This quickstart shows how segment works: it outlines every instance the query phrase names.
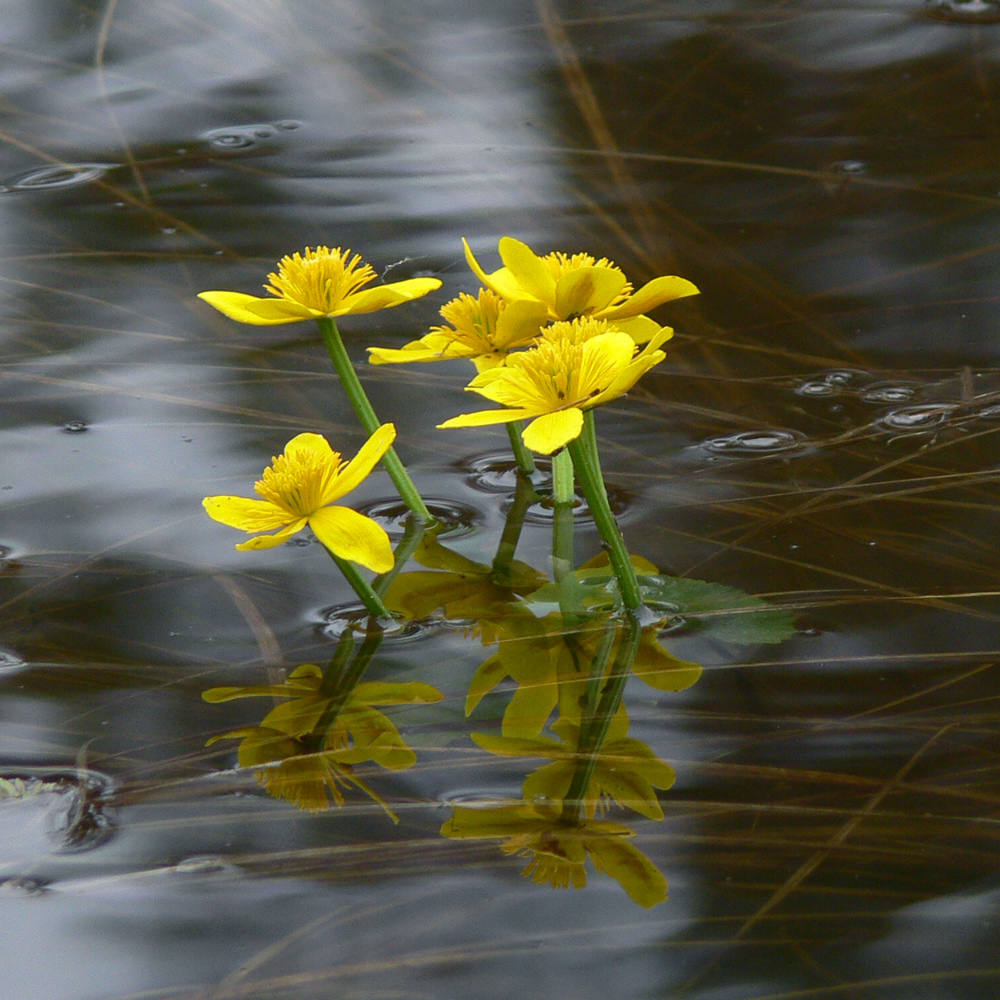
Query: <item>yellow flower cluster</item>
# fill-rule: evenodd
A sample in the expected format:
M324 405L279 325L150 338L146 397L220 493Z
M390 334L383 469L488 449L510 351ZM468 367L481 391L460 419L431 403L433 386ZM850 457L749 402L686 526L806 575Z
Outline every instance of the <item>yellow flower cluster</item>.
M426 336L399 349L368 348L372 364L432 361L465 358L474 362L478 374L466 388L504 407L460 415L438 425L444 429L530 420L522 435L523 443L533 451L550 455L581 435L583 412L624 394L647 371L666 356L659 348L674 332L657 324L644 314L660 304L699 292L691 282L676 276L659 276L635 291L623 272L609 260L584 254L551 253L540 257L516 238L504 237L498 245L503 268L485 273L465 241L466 260L484 286L476 297L463 293L440 310L448 325L433 328Z

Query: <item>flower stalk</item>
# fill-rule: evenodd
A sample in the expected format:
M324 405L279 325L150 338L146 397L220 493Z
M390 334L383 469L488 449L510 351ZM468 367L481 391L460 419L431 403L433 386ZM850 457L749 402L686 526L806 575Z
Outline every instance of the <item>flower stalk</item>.
M536 465L531 451L524 444L522 438L524 426L523 421L517 420L507 424L507 431L518 470L523 476L529 476L536 472Z
M576 477L602 539L607 547L610 561L617 578L623 603L630 614L635 616L642 609L643 604L634 568L619 527L611 510L599 461L593 412L588 410L584 414L583 429L579 437L569 443L568 447Z
M370 434L379 426L380 422L362 386L348 354L334 319L328 316L315 317L325 346L350 402L364 429ZM390 447L383 456L383 464L407 507L425 524L433 523L434 519L394 449Z
M373 617L384 621L392 619L392 615L372 586L360 573L356 564L337 555L331 549L325 549L337 565L365 608Z

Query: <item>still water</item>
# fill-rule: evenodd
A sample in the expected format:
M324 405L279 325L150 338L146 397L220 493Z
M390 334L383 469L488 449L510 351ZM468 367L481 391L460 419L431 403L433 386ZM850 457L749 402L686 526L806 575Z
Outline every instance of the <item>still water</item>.
M0 358L0 995L16 1000L381 997L593 997L725 1000L994 998L999 990L998 587L1000 7L994 0L525 2L358 0L2 0ZM658 274L683 274L702 290L654 313L677 329L665 362L598 415L603 462L621 527L668 610L640 646L603 743L611 761L647 749L651 788L631 810L611 804L587 842L586 887L556 889L521 872L545 862L537 827L514 815L526 775L566 760L568 706L592 696L555 675L518 673L564 641L550 587L552 506L518 501L502 429L439 431L434 426L468 407L468 363L369 367L366 346L398 347L426 332L447 300L478 286L461 253L463 236L490 270L504 233L534 247L609 256L638 284ZM280 256L317 243L354 248L388 281L434 275L443 288L405 307L342 320L341 328L378 412L399 427L398 450L425 494L455 518L393 584L419 622L385 637L348 702L398 755L361 761L326 809L305 810L270 771L238 767L236 737L334 670L350 590L308 534L269 552L235 552L234 533L204 517L203 496L250 493L254 478L297 432L321 432L349 456L364 442L312 325L240 327L195 298L205 288L256 293ZM482 582L515 511L522 520L513 583L500 594ZM399 533L388 478L375 474L350 498ZM576 565L601 552L592 522L577 511ZM507 808L508 838L474 835L494 808ZM604 631L572 646L594 658Z

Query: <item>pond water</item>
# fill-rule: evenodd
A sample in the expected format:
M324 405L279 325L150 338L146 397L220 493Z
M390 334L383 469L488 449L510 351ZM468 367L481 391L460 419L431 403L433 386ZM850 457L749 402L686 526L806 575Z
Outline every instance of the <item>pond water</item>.
M1000 988L1000 789L998 783L1000 300L1000 5L993 0L402 2L398 0L5 0L2 22L0 565L0 995L18 1000L379 997L594 997L723 1000L994 998ZM540 765L568 766L551 726L502 727L535 686L598 720L594 691L517 671L570 650L599 660L604 622L574 639L550 585L553 509L535 498L519 506L503 428L436 431L435 424L468 409L468 362L371 367L366 346L400 347L433 326L445 301L479 287L461 252L464 236L489 270L505 233L535 248L608 256L638 285L659 274L684 275L702 290L652 314L676 329L664 362L597 414L602 459L623 534L661 600L659 619L617 687L604 749L620 765L640 742L661 770L652 797L591 820L585 888L531 881L561 848L509 804ZM397 448L425 496L457 518L393 584L423 616L385 637L348 700L401 755L393 767L362 758L327 809L308 810L277 769L239 767L235 739L288 700L292 673L306 685L341 669L343 614L354 594L308 533L273 551L235 552L236 533L204 516L203 496L250 493L254 479L295 433L317 431L350 456L364 441L313 325L238 326L195 298L205 288L257 293L280 256L323 243L361 252L386 282L433 275L443 287L403 307L342 319L341 330L378 413L398 426ZM531 582L497 596L467 561L489 567L505 531L523 515L515 570ZM377 472L350 497L400 534L389 478ZM577 510L573 540L578 567L602 551L593 522ZM506 808L509 835L472 836L488 811ZM204 691L264 686L257 700Z

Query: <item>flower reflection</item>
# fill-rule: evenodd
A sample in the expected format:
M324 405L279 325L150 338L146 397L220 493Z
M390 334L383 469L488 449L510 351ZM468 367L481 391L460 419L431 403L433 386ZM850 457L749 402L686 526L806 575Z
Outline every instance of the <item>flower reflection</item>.
M390 610L413 620L423 619L439 613L448 621L468 623L481 635L485 644L494 643L499 624L517 609L521 596L528 595L549 581L541 573L525 563L511 559L491 565L476 562L444 546L428 533L414 552L413 560L428 569L402 573L393 580L385 594L385 603Z
M314 664L304 664L292 672L285 683L273 685L211 688L201 695L205 701L216 703L251 697L287 698L267 713L259 726L247 727L214 737L209 744L224 739L241 739L238 755L240 766L260 768L257 776L268 792L310 810L329 808L328 795L338 807L344 803L341 787L357 786L391 812L378 795L353 772L353 766L367 761L391 770L409 769L417 760L392 721L373 706L435 703L444 697L438 689L424 683L356 682L346 688L333 685L327 691L323 672Z
M585 863L588 857L595 869L617 880L635 903L650 908L667 899L667 884L663 875L646 856L628 841L635 835L631 828L616 823L589 819L577 826L561 822L558 809L545 804L514 801L499 805L484 807L455 806L453 816L442 826L441 834L453 839L500 839L503 853L529 859L523 874L539 884L547 884L555 888L584 888L587 876Z
M593 818L596 812L605 813L610 802L633 810L648 818L658 820L664 817L655 789L670 789L676 778L673 768L657 757L644 742L627 737L629 721L623 706L619 706L609 725L590 769L590 777L583 794L582 805L588 819ZM578 767L587 760L579 751L581 726L569 719L561 718L550 727L560 739L554 740L546 737L518 738L474 733L472 739L483 749L500 756L550 758L554 762L529 774L523 785L523 795L526 801L565 802Z
M509 676L518 686L504 714L502 728L503 736L530 737L540 733L557 705L561 718L579 721L584 690L590 678L590 667L607 625L614 620L609 614L592 615L583 623L568 628L562 614L555 613L538 619L526 609L503 620L497 628L498 651L482 664L470 684L465 713L470 714L482 698ZM676 692L691 686L700 678L703 669L699 664L678 659L660 643L655 626L643 630L631 668L633 675L657 690ZM622 639L616 635L611 657Z

